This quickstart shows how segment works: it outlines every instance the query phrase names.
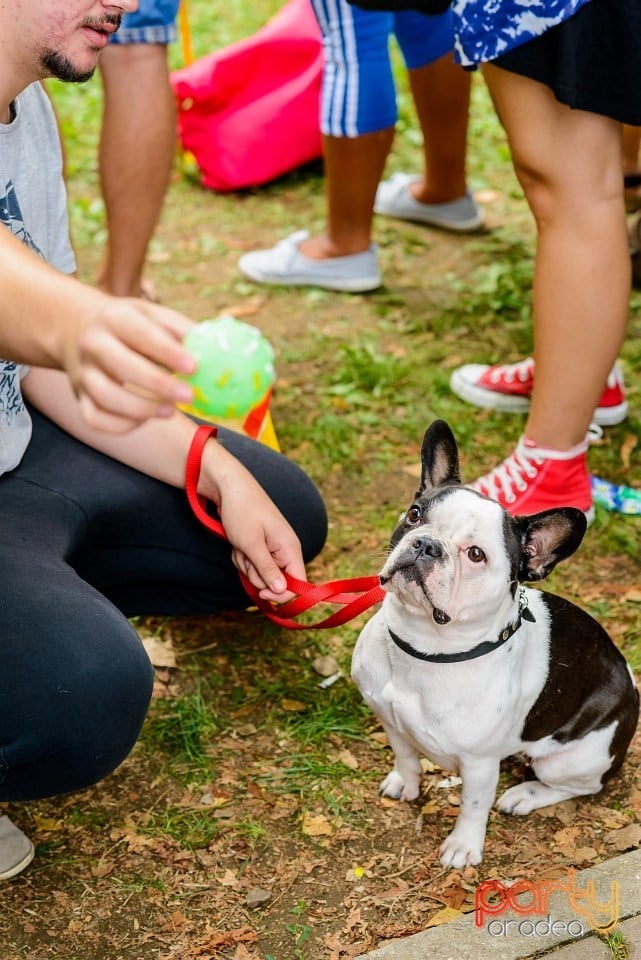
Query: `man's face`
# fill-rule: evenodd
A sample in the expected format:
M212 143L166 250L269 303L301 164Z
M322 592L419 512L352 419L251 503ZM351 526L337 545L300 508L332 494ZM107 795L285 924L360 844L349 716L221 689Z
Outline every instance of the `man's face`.
M32 35L39 63L45 76L53 76L65 81L81 82L90 78L95 70L100 52L107 44L112 33L119 27L122 14L138 8L138 0L121 0L117 3L109 3L98 0L39 0L35 3L36 15L32 22Z

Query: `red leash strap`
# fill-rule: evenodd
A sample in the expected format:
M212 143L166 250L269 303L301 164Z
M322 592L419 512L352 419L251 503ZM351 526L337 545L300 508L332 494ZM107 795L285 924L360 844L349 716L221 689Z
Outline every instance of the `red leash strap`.
M284 572L288 589L298 595L290 600L278 605L260 598L257 590L244 574L239 571L241 581L252 602L274 623L290 629L326 629L344 624L383 599L385 594L378 576L372 576L332 581L316 585L295 578ZM216 426L200 425L194 435L187 458L185 473L185 485L188 501L196 517L210 530L223 539L227 539L222 523L208 514L205 505L207 500L198 494L197 490L204 447L208 439L217 433ZM341 608L318 623L312 624L299 623L293 618L320 603L339 604Z

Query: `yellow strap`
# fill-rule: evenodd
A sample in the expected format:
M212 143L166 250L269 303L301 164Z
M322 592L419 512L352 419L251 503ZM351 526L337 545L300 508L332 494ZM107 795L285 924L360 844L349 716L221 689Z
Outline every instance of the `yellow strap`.
M188 0L181 0L179 11L179 20L182 43L183 61L185 66L191 65L194 61L191 32L189 22Z

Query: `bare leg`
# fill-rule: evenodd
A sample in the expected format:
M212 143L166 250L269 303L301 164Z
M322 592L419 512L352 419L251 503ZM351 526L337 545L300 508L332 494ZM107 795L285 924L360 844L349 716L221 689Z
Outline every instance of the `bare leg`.
M100 65L104 87L104 109L99 152L99 169L108 229L108 243L98 283L114 295L139 296L142 291L142 276L148 246L160 216L174 158L176 127L175 99L169 83L166 46L158 44L112 44L101 54Z
M424 163L424 179L413 184L410 188L415 200L422 203L435 204L451 201L464 195L466 191L466 157L471 76L453 61L451 52L424 67L408 71L411 89L423 137Z
M411 88L424 141L424 177L411 187L414 198L422 203L439 203L451 201L464 195L466 190L466 157L469 103L471 79L469 75L453 62L451 54L423 67L408 71ZM310 238L300 245L301 252L312 258L327 258L362 252L370 246L373 209L376 193L394 137L393 128L353 138L324 136L327 208L327 227L324 236Z
M630 285L630 265L623 199L620 125L604 116L571 109L559 103L546 86L488 64L483 71L509 140L515 169L536 221L538 234L534 288L534 349L536 377L525 435L539 446L566 451L583 441L625 333Z
M371 230L375 195L394 136L394 128L388 128L381 131L352 138L324 136L323 140L325 165L327 218L326 232L322 235L309 238L301 243L300 249L303 254L313 259L323 259L360 253L368 249L371 243Z

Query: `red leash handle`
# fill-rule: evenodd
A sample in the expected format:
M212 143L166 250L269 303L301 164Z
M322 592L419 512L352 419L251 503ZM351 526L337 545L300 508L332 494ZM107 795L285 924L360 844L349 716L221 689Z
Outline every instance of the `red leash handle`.
M326 629L344 624L383 599L385 595L378 576L372 576L332 581L316 585L295 578L283 571L289 590L298 595L292 599L278 605L260 598L258 591L243 573L239 571L241 581L252 602L274 623L290 629ZM198 494L198 481L200 475L203 451L207 440L217 435L217 428L212 425L200 425L196 431L189 450L185 470L185 487L188 500L194 514L201 523L222 539L227 539L224 529L220 521L210 516L206 509L206 499ZM336 603L342 607L318 623L312 624L297 623L293 618L320 603Z

